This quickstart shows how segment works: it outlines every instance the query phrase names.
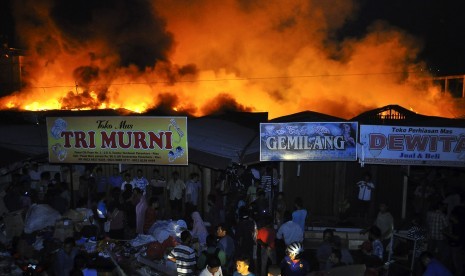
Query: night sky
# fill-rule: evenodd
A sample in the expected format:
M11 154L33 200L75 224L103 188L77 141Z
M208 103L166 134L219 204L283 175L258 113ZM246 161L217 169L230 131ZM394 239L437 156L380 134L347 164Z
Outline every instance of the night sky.
M432 73L436 75L442 75L465 74L465 1L457 0L449 0L445 1L437 0L378 0L374 1L368 0L360 0L360 12L353 21L346 24L344 28L340 30L338 36L356 36L362 34L367 26L371 23L377 20L385 20L391 25L398 27L414 36L422 41L423 45L423 50L420 55L421 59L427 62Z
M335 35L338 39L361 36L366 32L366 28L374 22L380 20L384 21L405 31L421 41L424 46L419 58L427 63L430 71L435 75L442 75L465 74L465 1L461 0L369 0L358 0L358 10ZM19 44L14 29L15 23L10 11L12 0L2 0L2 6L0 10L0 33L2 42L6 40L11 47L22 48Z

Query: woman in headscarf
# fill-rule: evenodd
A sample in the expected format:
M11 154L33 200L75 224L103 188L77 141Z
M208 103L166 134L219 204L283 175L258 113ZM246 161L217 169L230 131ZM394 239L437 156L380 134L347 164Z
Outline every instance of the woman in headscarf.
M135 209L136 217L136 233L139 234L144 234L143 228L144 230L145 214L148 206L147 203L145 196L142 191L142 190L138 188L134 188L133 195L135 194L136 199L135 198L135 202L137 202ZM138 196L139 200L137 200Z
M191 214L191 217L193 221L193 228L191 232L193 237L198 239L200 245L203 246L206 244L206 238L208 234L208 232L202 219L199 213L199 212L196 211Z

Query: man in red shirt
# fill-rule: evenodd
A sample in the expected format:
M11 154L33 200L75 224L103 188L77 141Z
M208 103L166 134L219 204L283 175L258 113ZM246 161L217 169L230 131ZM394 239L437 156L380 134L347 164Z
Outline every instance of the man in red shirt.
M276 263L276 255L275 246L276 232L273 226L273 221L271 217L265 217L262 222L262 226L258 229L257 238L257 243L260 247L261 257L261 271L260 275L267 275L267 271L269 266L268 263L270 260L272 265Z

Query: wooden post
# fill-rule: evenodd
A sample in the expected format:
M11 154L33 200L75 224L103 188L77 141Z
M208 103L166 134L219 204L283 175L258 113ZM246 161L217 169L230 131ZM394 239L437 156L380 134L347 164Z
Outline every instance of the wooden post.
M407 200L408 184L408 180L410 172L410 167L411 166L407 165L406 173L403 178L403 186L402 205L402 209L401 218L404 219L406 218Z

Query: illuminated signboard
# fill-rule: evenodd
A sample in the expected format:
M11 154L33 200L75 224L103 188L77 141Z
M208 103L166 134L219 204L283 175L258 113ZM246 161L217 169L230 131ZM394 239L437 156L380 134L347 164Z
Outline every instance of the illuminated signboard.
M417 165L446 166L456 166L465 167L465 128L433 127L397 126L367 125L360 125L360 141L361 145L359 155L360 160L365 163L380 164Z
M47 124L49 162L54 163L113 163L136 164L188 165L187 136L187 117L148 117L122 116L120 117L47 117Z
M264 123L260 124L260 161L354 161L358 158L356 148L357 140L358 122L295 122L291 123Z

